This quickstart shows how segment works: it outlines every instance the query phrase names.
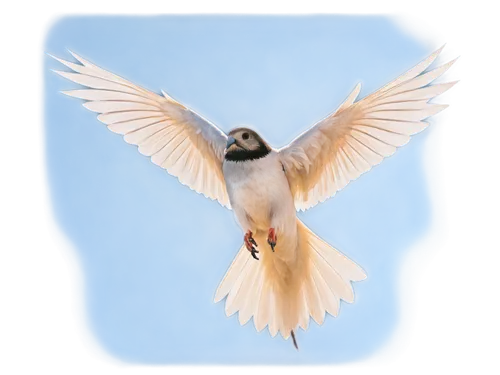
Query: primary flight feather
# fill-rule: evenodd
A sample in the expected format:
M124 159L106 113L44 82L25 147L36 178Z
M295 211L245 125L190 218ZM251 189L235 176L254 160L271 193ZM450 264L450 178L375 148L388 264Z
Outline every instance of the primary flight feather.
M275 150L252 129L236 128L226 134L213 124L164 93L158 95L104 70L72 53L80 65L53 57L73 72L56 71L59 75L88 88L62 92L67 95L85 100L84 107L99 114L98 119L112 131L122 135L125 141L138 146L139 152L151 158L152 162L165 169L183 184L233 210L236 218L244 233L243 244L216 291L215 303L227 296L225 310L228 316L238 312L240 324L246 324L252 317L258 332L267 326L273 338L278 332L286 339L291 336L296 347L295 331L300 327L306 331L311 316L318 324L323 324L325 313L338 316L341 300L353 303L354 295L351 282L365 279L366 275L362 268L318 237L296 217L296 210L306 210L327 199L409 141L411 136L425 129L428 124L423 120L443 110L447 106L429 103L431 99L451 88L456 82L430 85L452 65L453 61L425 73L441 51L442 47L404 74L377 91L356 102L360 89L359 83L336 111L314 125L285 147Z

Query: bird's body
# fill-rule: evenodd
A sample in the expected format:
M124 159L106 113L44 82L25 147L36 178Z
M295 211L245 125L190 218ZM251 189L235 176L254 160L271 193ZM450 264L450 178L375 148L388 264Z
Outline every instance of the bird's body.
M339 108L281 149L273 149L253 129L235 128L227 134L166 94L160 96L100 68L74 54L81 65L56 59L74 72L57 72L62 76L88 88L64 92L70 96L86 100L84 107L99 114L98 119L114 132L123 135L126 142L137 145L141 154L151 157L152 162L165 169L182 183L233 210L236 219L244 233L244 242L216 291L216 303L227 296L225 308L227 316L239 312L239 323L244 324L252 318L258 331L268 327L273 338L278 332L287 340L299 328L306 330L311 316L319 325L323 323L326 313L337 317L341 301L354 302L352 282L365 279L366 275L362 268L314 234L296 216L296 210L305 210L333 196L338 191L393 153L429 124L422 120L442 110L447 106L429 103L430 99L448 90L454 83L429 85L452 65L453 61L431 71L424 72L438 56L440 49L398 78L365 98L355 101L360 90L359 84Z
M337 316L341 298L352 303L353 293L349 281L358 281L367 277L361 268L317 237L296 216L296 208L281 154L272 148L253 130L245 128L237 128L228 133L231 145L226 149L223 172L229 198L235 216L243 231L252 235L260 264L248 262L248 251L254 249L253 245L243 246L216 292L216 301L227 294L231 295L226 302L226 313L229 315L238 310L240 321L243 325L253 314L256 327L259 331L267 325L273 337L279 331L284 338L288 338L298 326L307 329L310 312L318 323L322 324L325 312ZM268 246L270 228L276 238L276 245ZM336 296L332 293L329 284L336 287ZM329 253L326 257L321 252ZM303 308L307 305L309 310Z
M275 228L280 232L286 232L295 238L295 215L296 211L288 183L278 153L273 150L267 155L258 159L247 161L232 161L224 160L223 165L223 172L229 198L236 219L244 231L250 230L255 233L262 231L267 233L270 228Z

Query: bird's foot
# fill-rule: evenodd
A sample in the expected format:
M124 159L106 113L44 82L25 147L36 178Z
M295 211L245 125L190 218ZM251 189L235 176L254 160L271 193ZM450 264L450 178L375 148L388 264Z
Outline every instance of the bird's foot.
M276 232L274 228L270 228L268 234L268 239L267 241L269 245L270 245L273 252L277 242L277 237Z
M252 236L253 235L251 231L249 230L248 230L244 237L244 242L247 249L251 254L254 259L259 260L259 258L255 254L260 252L254 247L258 247L257 243L255 241Z

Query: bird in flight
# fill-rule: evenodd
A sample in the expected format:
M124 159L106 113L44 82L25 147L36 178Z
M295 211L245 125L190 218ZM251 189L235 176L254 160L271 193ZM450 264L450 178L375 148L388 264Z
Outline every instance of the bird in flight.
M267 326L272 337L280 333L284 339L291 338L298 349L295 333L299 327L306 331L311 316L320 326L325 318L325 312L337 317L341 299L351 304L355 299L351 282L364 280L367 276L361 267L321 239L297 218L296 211L308 209L333 196L350 182L369 170L409 141L411 136L425 129L429 124L423 121L448 106L428 102L452 87L456 82L430 85L453 64L455 60L429 71L425 71L441 53L442 47L400 77L357 102L360 87L359 83L336 111L315 124L282 149L273 148L254 130L244 127L235 128L226 134L213 124L162 91L162 95L151 92L103 69L72 53L79 64L52 57L73 71L55 71L61 76L87 88L62 92L69 96L85 100L83 107L99 114L97 118L113 132L121 134L126 142L138 146L139 152L192 189L232 210L243 232L243 243L215 293L215 303L226 297L225 310L227 317L239 311L239 323L244 326L252 317L257 331L261 331Z

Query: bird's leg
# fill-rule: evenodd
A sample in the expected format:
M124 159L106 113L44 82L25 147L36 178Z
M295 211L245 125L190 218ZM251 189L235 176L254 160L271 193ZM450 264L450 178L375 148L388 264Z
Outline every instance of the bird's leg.
M258 253L260 252L254 248L259 246L257 244L255 241L252 236L253 235L251 231L249 230L248 230L244 237L244 242L247 249L251 254L254 259L259 260L259 258L257 258L256 253Z
M273 252L277 242L277 237L276 232L274 228L270 228L268 234L268 244L270 245Z

